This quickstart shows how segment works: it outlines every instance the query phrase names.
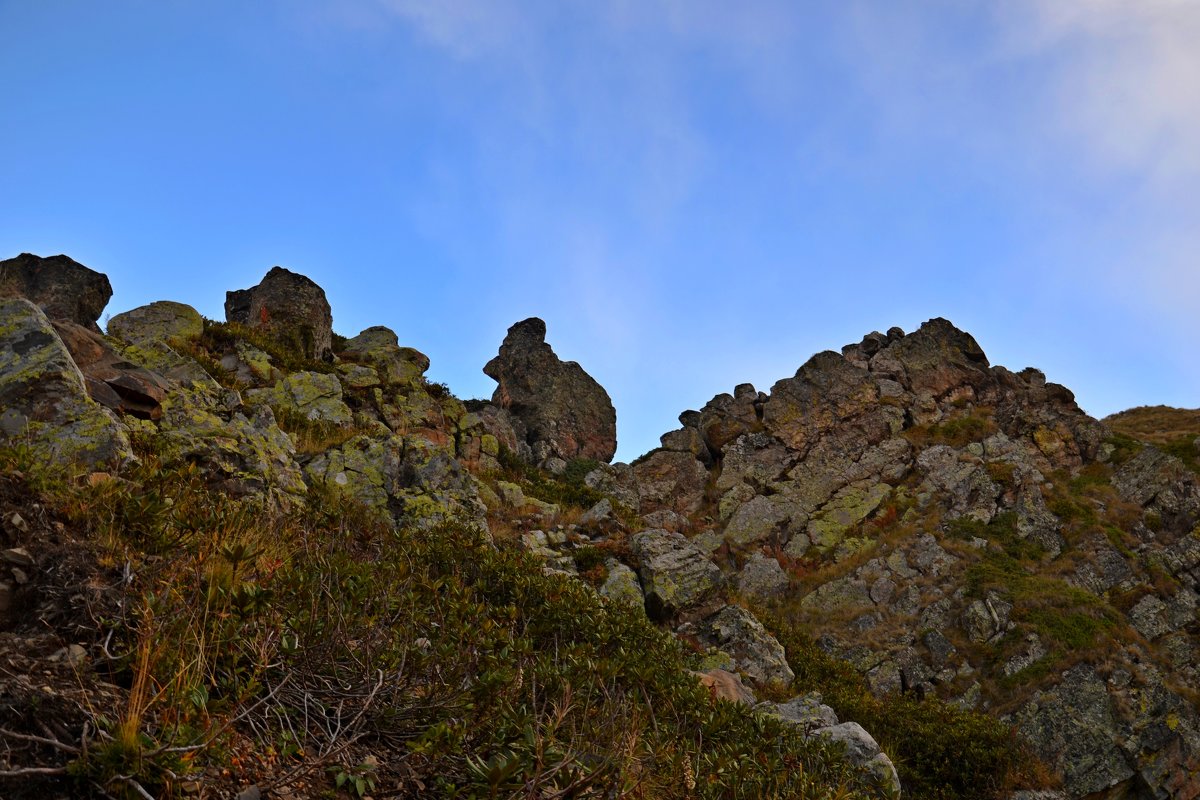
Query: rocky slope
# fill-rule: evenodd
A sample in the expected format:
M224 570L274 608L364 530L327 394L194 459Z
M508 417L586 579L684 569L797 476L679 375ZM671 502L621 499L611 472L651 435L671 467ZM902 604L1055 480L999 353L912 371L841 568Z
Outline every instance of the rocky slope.
M35 463L76 466L93 483L119 478L151 457L164 469L191 468L210 489L281 512L312 507L315 491L348 498L386 525L436 534L447 522L482 532L501 549L512 544L544 562L544 571L594 586L610 608L648 617L685 644L697 679L715 695L743 705L746 719L777 719L816 742L837 741L878 792L926 797L991 796L1025 785L1059 784L1067 797L1195 797L1200 795L1200 677L1194 665L1200 552L1200 488L1191 461L1120 435L1080 411L1070 392L1031 368L1017 373L990 364L976 341L937 318L909 335L895 328L834 352L819 353L765 394L746 383L679 417L681 426L634 464L608 464L615 449L615 413L606 392L578 365L557 359L537 318L515 324L484 371L499 383L492 401L461 402L423 377L429 360L380 326L346 340L336 336L323 291L306 278L276 267L255 288L228 293L225 324L207 322L187 305L163 301L113 317L104 336L94 326L111 289L70 259L23 256L0 264L8 296L0 300L0 434ZM1043 777L1016 769L1002 742L1010 728L1048 765ZM11 613L29 563L0 581L0 615L6 629L21 624ZM931 729L974 724L974 743L905 731L899 709ZM878 700L817 682L837 672L840 688L861 681ZM78 283L102 301L62 305Z

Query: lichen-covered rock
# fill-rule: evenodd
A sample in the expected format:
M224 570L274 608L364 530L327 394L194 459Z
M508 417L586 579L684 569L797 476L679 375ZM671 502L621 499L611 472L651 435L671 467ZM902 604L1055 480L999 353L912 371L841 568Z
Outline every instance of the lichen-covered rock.
M1148 445L1120 468L1113 476L1113 483L1124 498L1158 515L1162 529L1180 535L1190 532L1200 520L1200 486L1195 475L1186 468L1180 460Z
M203 334L203 317L192 307L182 303L167 301L157 301L114 316L108 321L108 334L128 343L135 343L148 340L167 343L197 338Z
M382 326L374 326L366 329L347 341L344 350L345 356L368 363L376 367L380 375L388 384L411 384L419 382L431 364L428 357L413 348L399 346L398 336L389 328Z
M662 530L647 530L634 535L629 543L637 564L645 596L645 604L648 615L655 619L669 618L685 610L698 606L715 597L725 583L720 569L710 561L705 553L680 534Z
M65 319L99 332L96 323L112 295L112 288L107 276L84 266L64 255L43 258L29 253L24 253L14 258L0 261L0 293L12 293L26 298L41 308L49 319Z
M257 286L247 289L227 292L225 304L226 321L239 323L265 332L282 345L311 360L328 361L332 359L332 313L324 292L312 279L277 266L271 269Z
M724 534L725 541L733 548L741 549L771 541L778 542L784 525L790 518L790 510L783 498L757 495L741 505L734 511L725 527Z
M796 677L787 662L784 648L749 611L737 605L728 605L713 615L695 623L689 623L680 628L680 633L694 637L703 645L716 648L732 656L739 671L758 687L787 688Z
M1067 672L1059 684L1038 696L1018 712L1015 722L1018 732L1029 741L1040 755L1063 772L1067 792L1076 797L1104 791L1129 781L1135 775L1119 745L1121 734L1105 684L1090 665L1081 664Z
M986 523L995 516L1001 489L992 479L984 467L971 461L963 459L957 451L947 445L938 445L927 449L918 456L917 463L926 477L921 489L937 497L939 504L947 508L949 518L969 517Z
M262 397L277 406L292 409L307 419L339 425L350 425L353 421L353 415L343 399L342 386L336 375L324 373L306 371L289 374L277 383L271 393Z
M781 596L787 591L790 585L789 579L781 567L777 559L755 552L747 561L737 578L737 589L742 596L763 600Z
M377 439L360 434L338 447L317 455L304 468L310 480L323 482L335 486L366 505L379 509L386 509L389 497L399 489L398 477L403 457L403 441L397 438Z
M26 442L42 463L67 465L74 464L90 468L120 463L133 458L127 432L112 413L89 398L84 377L44 312L30 301L22 298L0 298L0 438Z
M807 733L820 728L827 728L838 724L839 720L835 711L830 706L823 704L821 694L815 692L795 697L785 702L766 702L758 704L756 711L776 717L803 730Z
M848 532L874 512L891 492L891 486L881 483L865 487L850 486L841 490L809 521L807 534L813 545L825 552L839 545Z
M509 329L498 355L484 367L484 373L499 383L493 397L493 403L511 412L525 427L525 438L537 463L553 458L565 459L589 458L604 462L611 460L616 448L616 414L607 392L576 363L561 361L545 341L546 327L542 319L530 318L514 325Z
M874 777L887 796L892 797L900 797L902 789L897 771L892 761L882 750L872 735L856 722L844 722L839 724L814 730L814 735L823 737L844 745L847 759Z
M607 561L608 576L599 590L600 594L616 603L631 605L640 608L644 606L644 596L636 573L629 567L614 560Z
M279 428L270 407L258 406L248 418L234 398L223 397L203 391L179 388L172 391L162 403L163 414L158 427L158 445L165 463L188 461L201 465L213 481L224 486L234 495L264 494L287 504L304 495L306 488L301 470L295 459L295 447L291 438Z

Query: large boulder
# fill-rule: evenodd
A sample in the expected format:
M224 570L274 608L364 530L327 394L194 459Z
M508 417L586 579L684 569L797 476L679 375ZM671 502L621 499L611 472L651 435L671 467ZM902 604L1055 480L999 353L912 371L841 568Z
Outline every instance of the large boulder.
M484 367L484 373L499 383L493 397L493 403L510 411L526 428L526 438L535 460L587 458L609 463L616 450L616 414L607 392L576 363L561 361L545 341L546 325L541 319L531 318L515 324L508 331L497 356Z
M89 397L84 378L44 311L24 298L0 298L0 438L26 442L41 463L61 465L76 464L90 468L103 466L133 458L127 433L111 412L97 404Z
M132 343L151 341L167 343L197 338L203 333L203 319L196 309L186 304L170 301L157 301L114 316L108 322L107 329L109 334L125 342Z
M835 725L814 730L814 735L828 739L844 746L847 760L856 765L872 776L888 797L899 797L901 793L901 786L896 768L888 756L882 750L872 735L856 722L849 721Z
M748 610L736 605L728 605L713 615L696 623L688 623L680 629L680 633L693 637L705 646L717 649L729 655L740 672L758 687L788 688L796 677L788 664L784 648Z
M257 286L247 289L227 292L225 306L226 320L264 331L282 345L309 359L327 361L332 360L332 319L331 308L321 287L307 277L277 266L271 269Z
M266 404L248 409L236 401L236 393L211 393L202 389L178 388L168 394L162 404L162 416L158 424L157 448L164 463L196 463L203 469L209 481L233 496L260 494L282 503L292 503L306 492L303 474L295 459L295 446L291 438L278 427L272 410Z
M29 253L24 253L14 258L0 261L0 293L17 294L30 300L41 308L50 319L65 319L98 331L96 323L112 295L112 288L107 276L86 267L64 255L43 258Z
M681 534L652 528L636 534L631 539L631 549L638 562L638 569L645 595L647 614L655 619L669 618L682 611L699 606L714 598L723 585L724 581L721 571L704 552Z
M345 343L344 353L346 357L372 364L388 383L412 384L418 382L431 365L428 357L413 348L399 346L397 335L390 329L384 326L374 326L366 329Z

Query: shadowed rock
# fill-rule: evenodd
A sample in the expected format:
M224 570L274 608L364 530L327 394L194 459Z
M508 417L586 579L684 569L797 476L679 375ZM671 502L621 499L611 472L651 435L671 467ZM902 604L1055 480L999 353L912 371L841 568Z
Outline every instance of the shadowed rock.
M332 319L331 308L321 287L310 279L281 267L273 267L259 284L253 288L227 292L225 306L227 320L265 331L281 345L294 349L308 359L327 361L332 360Z
M107 276L86 267L63 254L45 258L24 252L17 257L0 262L0 291L25 297L40 307L49 319L66 319L99 332L96 323L112 295L112 288Z
M497 357L484 366L483 372L500 384L493 395L493 403L507 410L524 425L526 440L536 461L540 463L552 458L568 460L583 457L609 462L616 450L616 414L607 392L576 363L561 361L545 341L546 325L540 318L529 318L510 327Z

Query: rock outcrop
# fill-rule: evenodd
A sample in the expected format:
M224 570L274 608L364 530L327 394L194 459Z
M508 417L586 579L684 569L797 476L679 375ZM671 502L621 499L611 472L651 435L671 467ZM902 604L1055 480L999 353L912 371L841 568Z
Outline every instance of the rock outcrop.
M65 471L72 465L93 469L113 466L132 457L128 434L113 413L90 398L82 374L45 313L31 302L22 298L0 298L0 435L5 441L25 443L44 465L60 465Z
M744 596L764 601L783 596L825 651L851 662L878 695L898 692L937 697L986 712L1004 695L1011 718L1041 756L1063 775L1067 796L1140 790L1157 797L1197 797L1195 713L1163 677L1166 669L1190 691L1200 690L1200 674L1189 665L1200 649L1195 609L1200 606L1200 539L1192 532L1200 521L1200 483L1188 465L1155 448L1118 452L1105 427L1079 410L1071 393L1032 368L1016 373L990 363L975 339L939 318L909 335L895 327L834 352L819 353L765 394L745 384L680 417L681 428L663 435L662 445L626 469L618 464L589 476L589 484L631 495L644 519L683 515L693 550L704 554ZM730 607L708 619L694 618L680 632L704 646L728 652L736 614ZM767 649L741 647L742 657L717 663L759 682ZM1083 646L1125 679L1097 679L1095 663L1064 672L1054 668ZM785 567L820 568L823 581L790 585ZM1124 642L1113 632L1120 619L1142 638Z
M48 318L68 320L98 332L97 322L112 295L112 288L107 276L90 269L64 255L43 258L29 253L24 253L14 258L0 261L0 294L15 294L26 298L40 307Z
M496 528L541 560L540 569L585 580L621 614L646 614L682 639L709 691L838 743L889 792L899 791L897 770L870 733L810 695L754 706L755 691L777 699L802 690L780 642L749 609L774 603L827 654L850 663L873 693L932 697L997 716L1012 726L1062 779L1065 796L1200 798L1200 716L1191 700L1200 690L1200 489L1195 456L1173 438L1154 447L1116 436L1080 410L1070 392L1031 368L1018 373L991 364L974 338L939 318L908 335L897 328L813 357L766 394L745 383L681 418L657 448L632 465L603 463L583 478L565 468L571 459L611 460L615 447L615 414L607 393L578 366L555 357L537 318L515 324L485 371L499 383L492 401L464 404L424 377L430 361L383 326L368 328L332 353L331 313L323 291L308 279L276 267L259 286L227 295L227 317L284 343L293 359L237 327L214 340L191 307L163 301L113 317L106 338L94 326L110 290L73 261L22 256L2 263L12 297L0 298L0 439L27 447L43 462L114 471L146 451L167 467L185 464L232 496L253 495L268 504L304 504L318 491L340 492L399 525L430 529L448 520ZM504 460L505 449L542 470Z
M282 345L295 351L305 358L320 361L330 361L332 357L332 313L323 289L309 278L278 266L271 269L257 286L247 289L227 292L225 304L226 320L264 331Z
M497 356L484 367L484 372L499 383L492 399L494 404L508 411L519 425L518 438L528 444L533 460L539 464L551 459L571 460L577 457L609 462L616 451L616 414L607 392L576 363L561 361L545 341L546 327L542 319L530 318L510 327Z

